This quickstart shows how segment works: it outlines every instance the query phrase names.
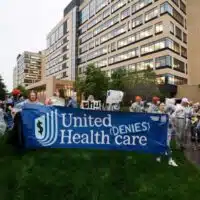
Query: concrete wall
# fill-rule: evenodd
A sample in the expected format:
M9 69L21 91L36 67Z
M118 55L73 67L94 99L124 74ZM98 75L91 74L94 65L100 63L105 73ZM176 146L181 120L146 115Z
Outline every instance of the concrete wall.
M178 87L177 98L181 98L186 97L190 100L192 100L194 102L200 102L200 89L199 85L181 85L179 86Z
M187 4L188 22L188 62L189 80L189 84L192 85L196 85L200 84L200 46L199 42L200 34L200 19L199 21L200 13L200 0L187 0Z
M61 80L56 80L56 78L54 77L50 77L34 84L31 85L25 88L28 90L33 90L37 91L42 99L52 97L54 93L57 89L64 89L66 94L66 96L71 96L73 93L73 86L74 82L73 81Z

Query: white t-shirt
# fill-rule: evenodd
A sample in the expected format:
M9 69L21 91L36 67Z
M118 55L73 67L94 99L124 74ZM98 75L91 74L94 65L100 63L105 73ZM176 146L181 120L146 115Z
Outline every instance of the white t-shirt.
M177 118L186 119L186 108L180 104L179 103L176 107L175 112L173 114L174 117Z

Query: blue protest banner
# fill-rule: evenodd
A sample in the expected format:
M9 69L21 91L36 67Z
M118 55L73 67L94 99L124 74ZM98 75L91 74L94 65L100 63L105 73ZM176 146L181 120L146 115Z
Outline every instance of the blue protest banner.
M164 153L167 149L167 138L168 116L160 114L153 114L113 112L108 112L85 110L65 108L63 107L48 107L37 105L29 105L24 108L22 112L23 132L25 140L25 144L26 148L39 148L43 147L50 148L82 148L116 150L141 151L152 153Z

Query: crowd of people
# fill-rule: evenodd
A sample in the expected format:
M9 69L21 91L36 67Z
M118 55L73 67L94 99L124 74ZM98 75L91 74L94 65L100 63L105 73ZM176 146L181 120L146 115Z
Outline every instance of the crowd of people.
M196 103L194 104L184 97L179 103L174 99L166 99L165 103L160 101L160 97L153 97L151 102L145 104L143 100L140 96L136 96L134 104L133 102L130 107L130 112L143 113L155 113L166 114L169 116L168 139L167 143L170 150L170 145L171 139L174 134L177 148L183 151L187 146L188 139L190 138L191 142L198 148L200 148L200 103ZM0 132L3 133L8 129L13 129L13 119L16 113L22 110L26 104L34 104L50 106L62 106L74 108L77 108L77 103L75 99L71 97L69 97L66 99L62 90L59 91L57 90L52 97L47 99L44 103L39 102L35 91L31 91L27 99L22 96L19 90L15 90L12 92L12 96L7 96L4 102L0 100ZM169 157L169 164L173 166L178 166L172 158L170 151L166 152ZM162 158L158 157L156 161L160 162Z
M49 106L62 106L74 108L77 108L77 104L75 99L71 97L65 98L62 90L58 91L58 89L51 98L45 99L47 100L43 103L39 101L37 96L37 92L33 91L29 92L28 98L23 97L20 91L18 90L13 90L12 95L10 96L6 96L4 101L0 101L0 134L2 135L7 130L5 129L10 130L13 128L14 124L14 120L13 120L16 113L20 112L26 104L33 104Z
M175 136L176 144L176 148L182 150L183 150L188 147L187 146L189 140L190 140L193 145L194 143L196 148L200 148L200 103L194 103L190 102L187 98L183 98L180 103L177 103L175 99L166 99L166 103L160 102L160 98L156 97L152 97L152 102L148 105L150 106L145 106L143 102L141 97L137 96L134 103L133 102L130 108L130 112L139 112L167 114L169 116L168 139L168 145L170 150L170 145L171 139L173 135ZM172 154L168 152L169 158L169 164L174 166L178 166L177 165L170 155ZM160 156L157 160L159 163L161 160Z
M175 134L176 132L176 138L177 148L184 149L186 148L186 143L187 145L188 138L190 138L191 142L197 142L199 147L200 147L200 103L195 103L191 102L186 98L181 99L181 103L177 103L175 99L166 99L166 103L160 102L160 101L159 97L154 97L152 98L152 102L147 106L145 106L143 102L141 97L137 96L134 103L133 102L130 108L130 112L138 112L155 113L159 113L168 114L169 118L169 122L170 130L172 130Z

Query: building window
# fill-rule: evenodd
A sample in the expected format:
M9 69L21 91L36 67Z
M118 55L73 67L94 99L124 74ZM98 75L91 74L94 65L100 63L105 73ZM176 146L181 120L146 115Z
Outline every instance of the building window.
M64 33L63 25L59 27L59 28L56 32L56 41L57 41L61 38L63 37Z
M121 12L121 18L122 20L128 17L129 15L130 17L130 8L129 8L125 9L125 10Z
M147 68L153 69L153 59L149 60L148 60L138 63L136 63L136 71L143 71L149 69Z
M183 47L181 47L181 56L185 58L187 58L187 49Z
M157 85L158 84L160 85L165 84L165 76L160 76L156 78Z
M91 49L95 47L95 42L93 41L89 43L89 49Z
M185 28L187 31L187 20L185 18Z
M172 16L173 16L175 20L181 24L183 27L184 25L184 19L182 15L167 2L166 2L162 4L160 8L160 12L161 14L168 13Z
M107 5L108 5L108 0L96 0L96 12L97 12L103 8Z
M180 8L185 14L186 12L186 5L182 2L184 1L180 0Z
M181 41L182 39L182 33L181 29L179 29L176 25L176 37L180 39Z
M80 48L80 54L81 54L87 51L88 49L88 45L86 45Z
M162 39L158 41L155 41L155 42L145 45L141 46L141 53L142 55L147 54L152 52L157 51L161 49L164 49L166 47L165 40L166 39Z
M176 53L180 54L180 45L177 43L173 41L172 40L173 46L172 51L173 49Z
M160 12L161 14L165 13L169 13L169 14L173 15L173 7L167 2L163 3L160 7Z
M165 76L166 80L166 81L168 84L177 85L187 84L187 79L180 77L169 74L168 74Z
M63 28L64 30L63 31L65 35L68 31L68 20L66 20L63 24Z
M104 19L110 15L110 8L106 9L103 13L103 17Z
M117 36L122 34L122 33L126 32L126 24L125 24L123 25L122 25L119 27L115 29L104 35L100 38L100 42L103 43Z
M151 26L147 28L133 34L129 36L118 41L118 48L120 48L131 44L137 41L139 41L143 39L153 35L153 26Z
M112 26L118 22L119 22L119 15L116 15L116 16L102 24L95 29L94 34L95 35L96 35Z
M143 15L141 15L132 20L132 27L134 28L138 26L143 24Z
M117 2L112 5L111 9L111 13L115 12L117 10L126 4L127 0L118 0Z
M99 57L108 53L108 49L107 46L105 46L99 49L89 53L87 56L88 60L91 60L95 58Z
M86 56L79 57L79 64L83 63L87 61L87 56L85 55Z
M91 0L89 4L89 15L91 18L94 14L95 16L95 0Z
M80 44L81 44L87 41L92 38L93 34L94 33L90 32L88 33L81 38L80 40Z
M179 0L172 0L175 4L179 7Z
M87 24L83 26L80 30L80 34L82 34L86 32L87 30Z
M88 23L88 29L92 28L94 26L100 22L101 20L102 22L102 15L100 15L98 16L94 19Z
M183 32L183 42L186 43L187 43L187 34Z
M133 64L128 65L128 71L132 72L135 71L136 71L136 64L135 63Z
M170 28L169 26L170 30L170 33L174 34L174 25L171 21L170 23Z
M124 61L138 56L139 55L138 48L133 48L135 49L130 50L114 56L110 57L108 62L110 65L116 63Z
M145 20L146 22L157 17L158 15L158 11L157 7L155 8L154 8L146 13L145 14Z
M114 51L116 48L116 42L112 42L114 43L111 43L111 51Z
M161 56L163 57L159 57L155 59L155 68L157 69L169 67L171 68L172 64L172 57L170 56Z
M95 46L99 46L100 44L100 38L97 38L95 41Z
M183 26L184 26L184 19L182 15L177 11L174 9L173 10L173 16L177 21L178 22Z
M155 25L155 32L156 34L164 32L163 31L163 24L164 23L160 22L156 24Z
M132 6L132 13L134 13L148 5L152 3L154 1L152 0L139 0L133 5Z
M159 40L142 46L141 47L141 55L142 55L154 52L160 50L167 48L168 48L179 54L180 54L180 48L179 44L168 38L166 38Z
M98 61L95 63L96 67L103 67L107 66L108 62L107 59L103 59L103 60Z
M181 61L175 58L174 57L173 68L174 70L185 73L185 66L184 62Z
M80 22L81 24L85 22L87 19L88 21L89 15L89 5L88 5L84 8L83 9L80 13Z

